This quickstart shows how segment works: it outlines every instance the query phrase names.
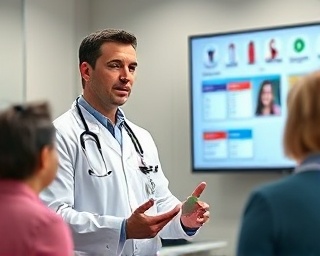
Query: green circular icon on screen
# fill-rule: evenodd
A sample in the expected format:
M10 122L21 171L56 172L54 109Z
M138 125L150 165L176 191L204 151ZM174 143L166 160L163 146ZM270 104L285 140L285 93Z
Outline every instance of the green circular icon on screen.
M294 43L294 48L295 52L299 53L303 51L305 47L305 42L300 38L299 38L295 40Z

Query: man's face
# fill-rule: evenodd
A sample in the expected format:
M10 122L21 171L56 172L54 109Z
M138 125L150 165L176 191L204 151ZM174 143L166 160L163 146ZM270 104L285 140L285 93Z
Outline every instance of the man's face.
M82 76L86 81L86 84L84 90L84 94L87 100L100 108L107 110L114 109L124 104L130 95L135 78L135 71L137 66L136 51L131 45L108 42L102 45L100 49L102 54L97 60L94 70L88 63L85 62L81 64L80 69Z

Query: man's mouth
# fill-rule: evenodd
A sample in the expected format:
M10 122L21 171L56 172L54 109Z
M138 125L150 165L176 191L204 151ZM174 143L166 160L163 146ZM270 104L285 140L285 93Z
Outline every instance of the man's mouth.
M117 86L113 89L120 91L129 92L130 90L130 88L126 86Z

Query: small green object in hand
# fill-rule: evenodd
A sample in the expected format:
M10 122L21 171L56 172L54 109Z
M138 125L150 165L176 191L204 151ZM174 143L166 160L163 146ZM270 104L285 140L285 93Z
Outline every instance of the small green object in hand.
M198 198L194 196L190 196L190 198L189 196L183 205L182 208L182 214L188 214L192 213L195 209L196 203L198 202Z

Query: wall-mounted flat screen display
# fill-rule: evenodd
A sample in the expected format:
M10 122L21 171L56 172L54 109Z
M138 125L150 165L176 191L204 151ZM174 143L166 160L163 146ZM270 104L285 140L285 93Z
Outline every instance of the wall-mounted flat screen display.
M296 163L286 157L283 150L283 130L286 118L286 100L288 91L301 76L320 68L320 23L303 24L215 34L189 36L190 85L191 121L192 168L194 172L228 171L291 170Z

